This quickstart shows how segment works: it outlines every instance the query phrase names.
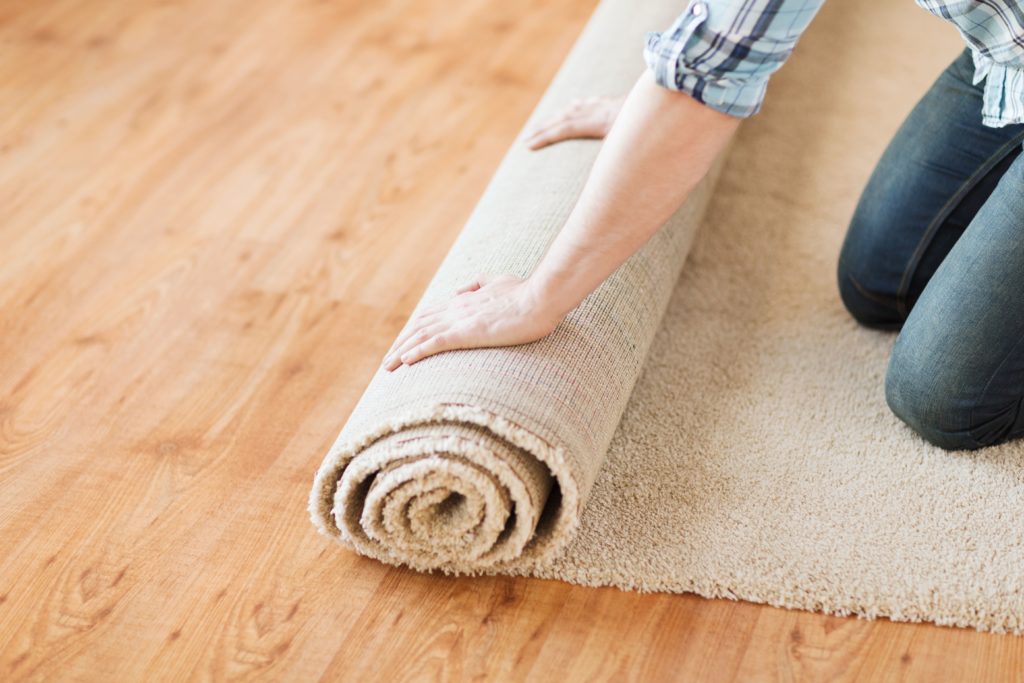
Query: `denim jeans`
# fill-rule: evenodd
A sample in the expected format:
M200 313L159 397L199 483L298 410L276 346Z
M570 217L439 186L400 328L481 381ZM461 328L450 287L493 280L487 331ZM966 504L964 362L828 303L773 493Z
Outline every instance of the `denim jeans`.
M928 441L945 449L975 449L1024 435L1024 159L1021 155L1024 125L991 128L981 125L982 85L972 85L973 63L966 49L938 78L908 116L884 152L864 190L847 231L838 262L838 284L843 303L856 320L867 326L899 331L886 371L885 388L887 403L894 413Z

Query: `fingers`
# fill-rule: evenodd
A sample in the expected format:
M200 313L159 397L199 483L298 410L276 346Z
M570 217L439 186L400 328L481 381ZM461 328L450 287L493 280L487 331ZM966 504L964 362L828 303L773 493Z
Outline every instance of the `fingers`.
M559 114L538 125L524 136L523 142L532 151L563 140L577 138L602 138L607 131L609 115L604 110L608 108L608 98L590 97L574 100Z
M406 326L393 343L386 354L383 364L389 370L396 368L400 364L398 360L403 352L408 350L408 343L413 336L421 334L424 329L432 329L432 325L439 322L443 319L445 312L450 311L452 307L452 299L428 307L424 309L408 322ZM480 274L467 283L455 290L456 296L471 292L476 291L488 284L494 278L487 274Z
M404 361L404 357L408 352L448 329L448 323L438 323L413 330L396 344L384 359L383 367L390 372L400 366Z
M404 347L410 338L425 329L429 328L443 320L443 311L437 313L418 316L411 320L407 326L396 339L391 346L388 352L388 356L393 355L396 350Z
M416 315L416 319L421 319L438 313L446 309L449 303L448 300L440 303L429 306L425 308Z
M524 142L530 150L536 150L563 140L574 138L589 137L587 130L579 121L568 120L551 124L540 130Z
M566 109L544 120L533 124L528 131L524 132L523 138L524 142L536 136L542 131L568 118L570 114L571 108Z
M394 341L386 355L390 355L396 349L404 344L408 337L414 334L425 326L437 321L440 315L441 311L434 313L422 313L412 318Z
M445 351L454 349L461 348L460 339L456 333L444 333L436 334L425 341L413 347L401 356L401 362L407 365L412 365L426 357Z
M490 276L482 274L477 276L471 281L459 287L455 290L455 294L458 295L478 290L490 281Z
M426 308L409 321L385 355L382 365L387 371L393 371L403 364L411 364L427 356L459 347L458 343L465 343L465 332L456 332L454 337L452 330L466 330L473 326L468 323L480 301L475 298L459 298L466 294L478 291L489 285L500 286L509 275L498 275L480 274L455 290L455 298Z

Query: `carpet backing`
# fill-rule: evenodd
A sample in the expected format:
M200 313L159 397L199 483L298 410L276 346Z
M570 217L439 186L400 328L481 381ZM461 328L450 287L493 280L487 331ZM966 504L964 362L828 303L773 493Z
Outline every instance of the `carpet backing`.
M525 346L444 353L393 373L377 372L318 471L310 497L311 516L320 531L373 558L426 571L528 575L645 591L693 592L811 610L1020 632L1024 629L1024 448L1014 443L974 452L946 452L926 444L888 411L882 381L894 334L860 328L842 308L835 283L835 260L855 201L883 147L913 103L962 47L954 30L911 4L871 1L827 4L771 85L764 110L742 126L732 146L673 219L546 338ZM478 273L528 274L568 216L601 143L576 140L533 153L514 144L419 304L429 306ZM674 1L603 0L532 116L546 117L577 96L625 93L643 68L640 50L644 31L666 28L683 7Z

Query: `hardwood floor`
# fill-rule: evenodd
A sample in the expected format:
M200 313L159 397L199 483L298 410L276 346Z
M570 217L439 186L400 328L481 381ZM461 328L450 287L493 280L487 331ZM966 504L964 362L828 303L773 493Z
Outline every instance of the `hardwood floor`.
M387 0L380 1L170 0L9 0L0 6L0 204L5 212L0 228L0 680L137 681L254 678L273 680L529 679L534 680L1006 680L1024 672L1024 639L928 626L861 621L688 596L639 594L512 578L453 580L392 569L351 554L316 534L304 509L313 471L594 5L594 0Z

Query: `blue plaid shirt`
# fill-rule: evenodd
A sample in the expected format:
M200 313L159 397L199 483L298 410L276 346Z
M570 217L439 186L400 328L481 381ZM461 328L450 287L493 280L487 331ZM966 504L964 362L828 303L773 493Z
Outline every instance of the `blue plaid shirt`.
M706 105L733 116L746 117L759 112L770 77L785 61L825 0L691 0L684 13L665 31L647 33L644 57L658 85L687 93ZM1024 2L1017 0L915 0L920 7L955 24L972 52L975 68L974 83L985 81L982 114L982 124L995 127L1024 122Z

